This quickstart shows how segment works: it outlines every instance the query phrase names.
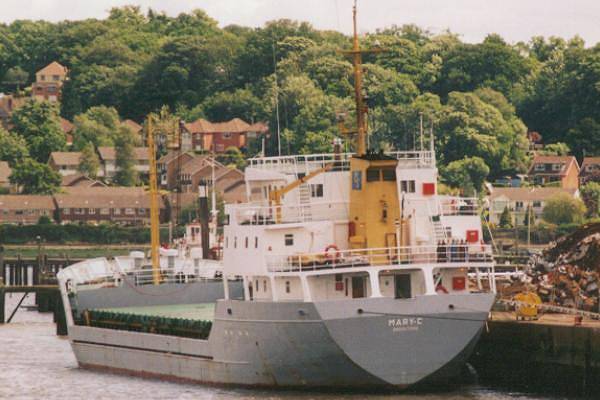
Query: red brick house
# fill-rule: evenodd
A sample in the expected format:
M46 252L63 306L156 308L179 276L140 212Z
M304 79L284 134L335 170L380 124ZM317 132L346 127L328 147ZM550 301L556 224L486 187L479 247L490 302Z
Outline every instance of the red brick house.
M43 101L56 102L60 101L62 88L65 81L67 79L68 69L55 61L36 72L36 80L32 86L32 97L37 100Z
M157 169L160 177L159 184L163 189L172 190L177 187L177 174L181 169L183 165L197 157L199 157L191 153L183 153L176 151L171 151L160 158L157 162Z
M267 133L267 126L263 123L259 123L251 125L236 117L230 121L213 123L201 118L191 123L184 124L184 128L191 136L193 150L198 151L205 151L224 152L227 148L232 147L241 148L246 147L248 137Z
M529 180L536 185L545 186L553 186L560 187L564 189L579 189L579 177L580 169L577 160L572 156L546 156L536 155L528 172Z
M74 223L81 222L90 223L111 222L126 225L144 225L150 223L150 197L143 187L66 187L63 193L55 194L54 199L59 219L61 223ZM160 220L165 222L167 214L164 201L160 198Z
M52 196L48 195L0 195L0 223L23 224L36 224L39 220L41 216L46 216L52 220L55 207Z
M600 182L600 157L585 157L582 163L580 172L579 176L580 184L582 185L591 181Z

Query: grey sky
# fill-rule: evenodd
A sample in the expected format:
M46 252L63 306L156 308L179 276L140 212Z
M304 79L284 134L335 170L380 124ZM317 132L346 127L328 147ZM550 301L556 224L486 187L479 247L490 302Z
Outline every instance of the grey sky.
M395 24L414 23L435 33L448 28L470 42L479 41L488 33L497 32L510 41L528 40L535 35L571 37L578 34L590 45L600 42L600 0L375 0L359 0L359 21L361 32ZM354 0L0 0L0 21L9 22L18 19L44 19L54 21L66 19L103 18L111 7L127 4L135 4L167 12L170 16L197 8L204 9L222 25L237 24L248 26L261 26L265 21L281 18L288 18L311 22L318 29L332 29L349 32L351 25L351 5Z

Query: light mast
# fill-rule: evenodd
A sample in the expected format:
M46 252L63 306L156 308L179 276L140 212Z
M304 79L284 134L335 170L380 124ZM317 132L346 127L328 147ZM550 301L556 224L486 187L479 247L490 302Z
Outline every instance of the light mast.
M160 284L160 276L159 253L160 242L159 221L159 206L157 178L157 171L155 151L154 133L152 125L152 115L148 115L146 123L147 137L147 141L149 156L149 176L150 198L151 239L151 259L153 282L156 285Z

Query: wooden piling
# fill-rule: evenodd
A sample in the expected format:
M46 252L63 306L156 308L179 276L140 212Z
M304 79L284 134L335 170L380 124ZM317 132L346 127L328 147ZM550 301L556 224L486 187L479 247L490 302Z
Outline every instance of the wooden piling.
M3 287L1 285L0 288L0 324L4 324L5 318L5 292Z

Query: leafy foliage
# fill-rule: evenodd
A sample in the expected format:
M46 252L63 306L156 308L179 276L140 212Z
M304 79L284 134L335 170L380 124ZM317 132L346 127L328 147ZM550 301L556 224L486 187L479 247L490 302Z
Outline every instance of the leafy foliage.
M61 183L61 177L59 173L51 169L47 164L41 163L31 159L26 160L18 164L13 168L11 176L9 178L11 183L20 186L24 194L51 194L56 192Z
M23 137L7 131L0 127L0 161L7 161L11 167L29 157L29 151L27 145L27 143Z
M96 178L100 167L100 161L98 156L92 143L90 142L84 146L81 152L81 157L80 162L78 166L78 171L87 176L91 178Z
M543 219L548 222L556 225L574 223L582 223L586 210L584 203L580 200L573 197L566 193L559 193L548 200L545 205L542 214Z

